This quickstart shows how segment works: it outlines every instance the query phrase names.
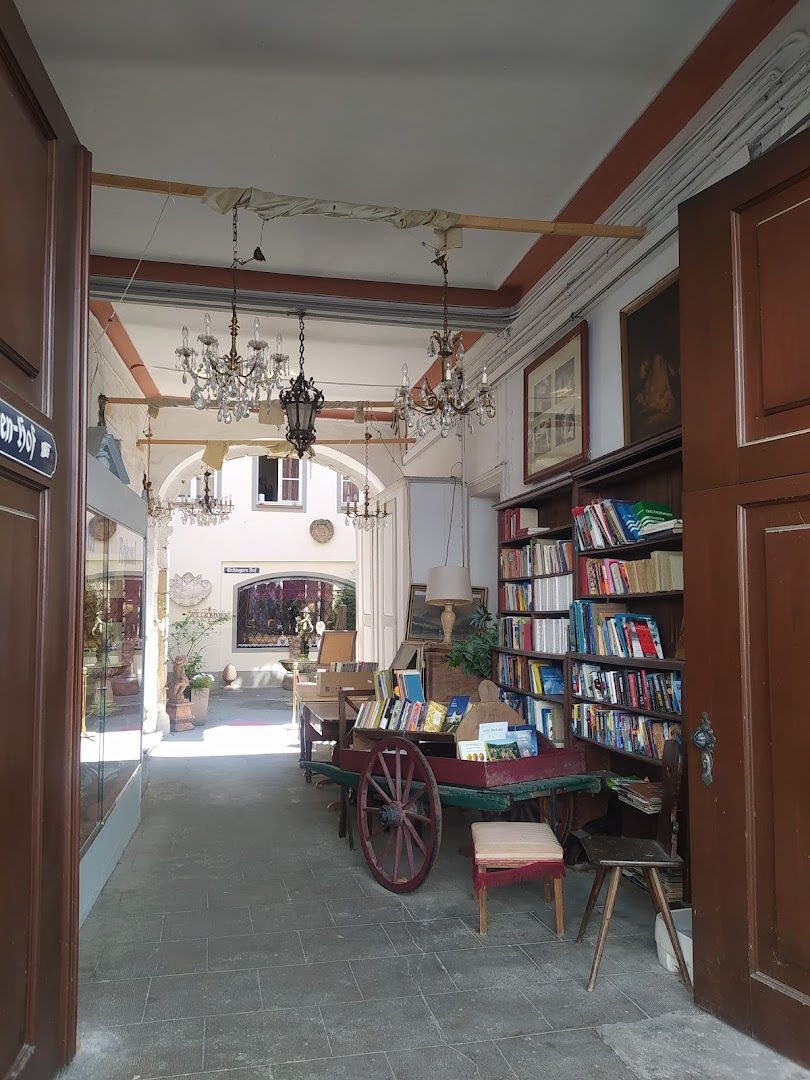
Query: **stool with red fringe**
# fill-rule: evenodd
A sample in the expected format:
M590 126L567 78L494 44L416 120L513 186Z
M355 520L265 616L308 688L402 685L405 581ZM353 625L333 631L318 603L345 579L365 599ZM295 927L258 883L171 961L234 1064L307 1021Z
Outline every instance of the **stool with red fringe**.
M565 874L563 850L552 829L547 824L501 821L472 823L473 873L475 892L479 907L479 928L481 934L487 934L487 889L543 878L545 882L546 901L550 900L549 881L553 881L556 927L557 935L561 937L564 933L562 878Z

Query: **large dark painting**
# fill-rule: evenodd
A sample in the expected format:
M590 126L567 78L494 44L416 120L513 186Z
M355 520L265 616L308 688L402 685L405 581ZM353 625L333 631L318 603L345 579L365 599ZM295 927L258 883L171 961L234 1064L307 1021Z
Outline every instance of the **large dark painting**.
M679 317L679 288L677 270L621 311L625 443L632 444L681 425L681 391Z

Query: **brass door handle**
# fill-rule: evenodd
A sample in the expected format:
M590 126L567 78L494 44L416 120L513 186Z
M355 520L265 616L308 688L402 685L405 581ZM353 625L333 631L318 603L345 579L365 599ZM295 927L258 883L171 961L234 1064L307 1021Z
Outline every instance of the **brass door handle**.
M700 722L691 737L693 745L700 751L701 773L703 782L708 786L713 782L713 754L716 743L716 738L707 713L701 713Z

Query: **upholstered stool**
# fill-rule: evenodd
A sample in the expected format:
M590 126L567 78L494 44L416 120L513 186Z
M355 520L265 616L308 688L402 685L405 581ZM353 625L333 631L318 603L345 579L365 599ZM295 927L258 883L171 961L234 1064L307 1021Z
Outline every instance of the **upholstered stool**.
M547 824L501 821L472 823L473 871L475 891L479 906L479 928L481 934L487 934L487 889L542 878L546 880L546 898L548 899L548 881L553 880L556 925L557 936L564 936L562 877L565 873L563 850L552 829Z

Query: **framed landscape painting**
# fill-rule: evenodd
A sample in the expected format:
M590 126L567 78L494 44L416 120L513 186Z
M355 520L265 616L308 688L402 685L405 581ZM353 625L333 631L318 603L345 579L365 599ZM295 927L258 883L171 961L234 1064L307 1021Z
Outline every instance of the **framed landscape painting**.
M621 337L625 442L629 445L681 426L681 394L678 274L676 270L654 286L621 312Z
M589 450L587 354L587 323L583 321L528 366L524 371L524 483L530 483L547 474L567 468L587 459Z
M409 641L443 641L443 632L440 619L443 607L426 604L427 584L411 584L410 589L405 638ZM471 619L478 606L487 604L488 588L472 586L473 602L454 608L456 619L453 630L453 641L462 640L470 635L473 629Z

